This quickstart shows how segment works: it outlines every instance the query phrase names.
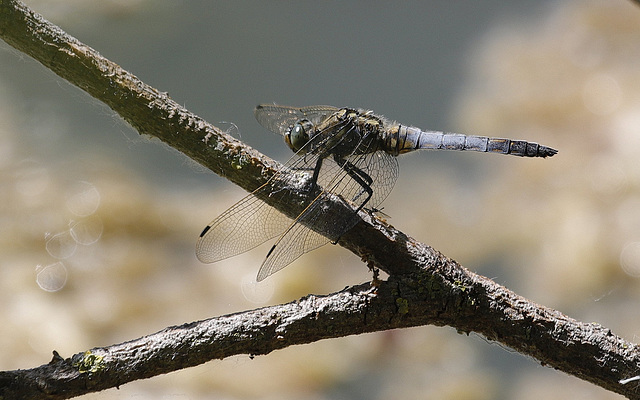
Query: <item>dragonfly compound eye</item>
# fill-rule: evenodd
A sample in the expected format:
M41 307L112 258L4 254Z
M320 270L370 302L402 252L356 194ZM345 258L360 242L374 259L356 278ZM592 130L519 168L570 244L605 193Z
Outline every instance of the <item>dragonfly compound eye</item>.
M285 136L285 141L290 148L295 152L301 149L309 140L309 136L302 122L296 122Z

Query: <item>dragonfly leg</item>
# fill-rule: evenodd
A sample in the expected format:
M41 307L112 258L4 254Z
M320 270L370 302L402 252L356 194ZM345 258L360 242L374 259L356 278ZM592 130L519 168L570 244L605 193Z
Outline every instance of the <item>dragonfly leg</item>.
M338 165L346 171L349 176L353 179L362 187L362 191L352 199L348 199L354 201L364 193L366 192L367 196L357 209L356 212L360 211L368 202L371 198L373 194L373 190L371 186L373 179L365 172L361 169L357 167L348 160L342 159L336 157L335 160Z
M312 190L316 188L318 179L322 164L323 158L319 156L315 166L313 171L314 171L310 181L311 184L310 189Z

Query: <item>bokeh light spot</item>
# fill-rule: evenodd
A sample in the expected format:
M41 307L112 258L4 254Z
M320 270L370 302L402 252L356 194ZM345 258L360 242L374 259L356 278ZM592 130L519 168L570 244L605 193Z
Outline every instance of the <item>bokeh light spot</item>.
M84 245L90 245L96 243L101 237L103 230L103 224L101 219L98 215L93 215L76 221L71 224L70 233L73 239L78 243Z
M625 273L633 277L640 277L640 242L631 242L626 244L622 250L620 256L620 264Z
M48 253L53 257L59 259L65 259L71 257L75 253L77 246L77 242L72 236L69 230L68 230L46 237L46 244L45 246Z
M58 291L65 286L67 279L67 270L62 262L58 262L45 266L38 265L36 268L36 281L39 287L44 290L50 292Z
M97 209L100 203L100 194L94 185L88 182L82 181L77 183L73 194L67 199L66 204L67 208L74 214L78 216L87 216L93 214Z

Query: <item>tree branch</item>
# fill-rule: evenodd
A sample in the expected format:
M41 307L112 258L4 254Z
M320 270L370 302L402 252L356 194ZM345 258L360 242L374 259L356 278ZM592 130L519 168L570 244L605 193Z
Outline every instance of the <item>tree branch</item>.
M169 328L145 337L113 346L88 350L64 359L56 353L50 363L33 369L0 372L0 398L68 398L237 354L263 354L295 344L309 343L322 339L427 324L452 326L461 332L476 332L492 340L498 341L547 365L631 398L638 398L636 384L619 382L637 375L640 370L639 348L599 325L582 323L551 309L535 304L488 279L473 273L438 252L363 212L361 222L343 236L339 243L361 257L371 266L389 272L389 281L365 284L326 296L309 296L295 302L225 316ZM142 134L154 136L245 189L252 191L268 180L279 169L276 162L234 139L171 100L167 94L152 88L16 1L0 0L0 37L15 48L29 55L62 77L108 105ZM327 199L332 209L348 206L339 201Z

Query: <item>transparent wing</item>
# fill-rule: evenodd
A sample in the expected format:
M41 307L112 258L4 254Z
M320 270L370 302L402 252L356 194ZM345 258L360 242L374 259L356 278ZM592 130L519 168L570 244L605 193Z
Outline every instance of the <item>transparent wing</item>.
M362 185L351 177L348 172L331 158L323 158L317 184L324 190L294 221L259 199L268 196L276 203L285 204L285 193L276 191L272 184L276 179L292 186L310 178L320 154L332 154L327 143L335 143L331 138L331 132L323 132L309 142L307 148L292 157L272 180L241 200L209 224L202 232L196 246L196 253L199 260L208 263L215 262L247 251L274 237L279 237L260 268L257 280L262 280L288 265L303 254L338 238L359 220L354 208L349 214L326 218L323 196L339 195L351 202L357 207L364 206L375 209L393 189L398 173L397 159L381 151L369 152L360 148L359 154L345 158L361 174L370 180L369 185L373 193L370 199L364 204L368 196ZM272 125L261 122L263 126L276 132L288 117L284 117L286 113L309 115L318 118L323 112L332 113L337 109L327 106L293 108L268 105L255 114L259 121L268 112L281 121ZM325 234L320 234L306 227L307 223L317 227ZM339 129L343 127L331 126L330 130ZM299 115L291 120L299 119Z
M294 221L273 207L262 201L258 198L270 197L274 203L286 204L284 197L286 193L275 189L272 183L278 180L282 186L291 187L299 186L301 182L309 179L318 159L318 152L302 156L295 154L287 161L279 172L266 183L255 191L239 201L205 227L196 244L196 256L201 262L208 263L216 262L248 251L271 239L280 235L290 227ZM282 108L279 106L268 106L268 108ZM285 107L285 109L304 110ZM314 143L321 147L323 143Z
M254 112L256 120L264 127L272 132L284 135L290 126L299 120L304 119L309 120L312 124L316 124L327 118L331 114L339 110L337 107L320 105L299 108L295 107L283 106L271 104L263 104L257 106Z
M347 215L327 217L324 207L324 201L329 192L338 195L360 207L366 199L366 193L361 185L348 174L346 170L331 159L324 159L322 166L318 183L324 190L290 226L275 243L259 270L257 280L260 281L285 267L305 253L313 250L331 241L335 241L358 222L358 216L354 209ZM372 153L356 155L348 157L350 162L357 168L369 176L372 181L370 185L374 193L365 206L371 208L375 208L386 198L396 182L398 174L398 163L396 158L386 153L378 151ZM305 224L313 224L325 233L322 235L306 227Z
M273 184L276 180L281 181L284 186L298 186L310 177L312 167L317 157L301 157L294 155L273 178L252 193L246 196L207 225L200 235L196 244L196 256L201 262L212 263L246 252L275 237L281 235L294 221L260 199L266 197L271 197L274 203L286 204L284 197L287 192L275 190Z
M291 225L292 220L259 199L254 192L238 202L209 224L200 235L196 245L196 256L202 263L212 263L243 253L256 247L268 240L279 235ZM257 191L268 190L266 184Z
M294 221L272 248L268 255L263 262L258 272L257 281L261 281L276 272L290 264L305 253L314 250L328 243L330 239L306 227L303 223L306 214L312 217L316 214L315 213L304 213ZM316 200L310 205L311 209L318 208L320 202Z
M383 151L376 151L376 152L360 155L347 156L347 160L356 168L371 178L370 188L374 191L369 201L363 206L370 209L375 208L383 202L392 190L397 180L399 170L397 158ZM327 159L323 166L319 179L321 186L333 193L338 194L360 207L366 199L366 194L360 184L355 180L341 167L333 159Z

